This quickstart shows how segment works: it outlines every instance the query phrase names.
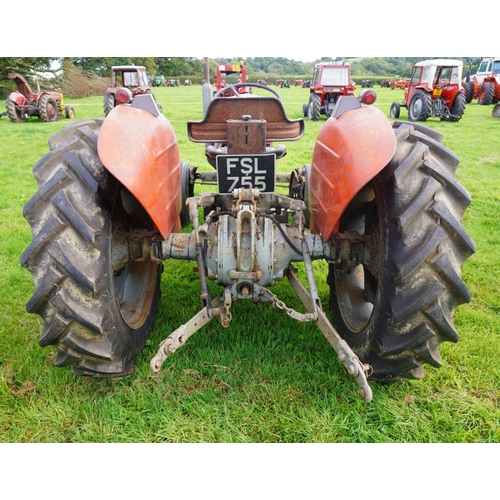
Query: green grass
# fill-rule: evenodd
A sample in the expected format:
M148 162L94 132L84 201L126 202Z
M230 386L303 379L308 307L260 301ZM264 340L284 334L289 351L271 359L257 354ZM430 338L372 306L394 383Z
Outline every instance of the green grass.
M461 342L442 346L443 368L427 368L425 379L385 385L371 383L375 398L369 406L360 399L355 381L349 377L316 326L299 324L272 306L240 302L234 304L232 325L226 330L215 319L191 338L186 345L165 362L163 371L152 375L148 364L160 341L197 312L200 303L198 281L191 262L167 261L162 282L163 295L156 327L131 376L118 380L98 380L74 377L69 369L53 368L54 350L40 348L37 342L43 324L38 316L27 314L24 308L34 289L30 273L20 266L18 258L31 241L30 228L22 216L22 208L37 188L31 169L38 159L48 152L47 139L69 122L64 119L49 125L34 118L23 124L13 124L5 116L0 121L0 345L0 441L6 443L98 442L239 443L355 443L432 443L499 442L500 322L500 120L491 117L491 107L468 104L465 115L458 124L429 119L426 124L444 133L444 143L462 159L456 176L470 192L473 200L463 222L477 244L477 253L466 262L462 274L474 297L471 303L457 308L455 322ZM209 171L201 145L188 142L186 121L202 119L201 86L155 89L156 97L176 130L182 159ZM279 171L288 172L310 162L316 136L325 118L316 123L307 121L304 139L287 144L288 155L280 161ZM289 118L300 118L309 90L296 87L280 91ZM77 119L103 116L101 97L67 100L74 105ZM391 102L402 99L403 91L376 88L379 97L376 105L388 115ZM280 283L272 290L288 304L300 308L288 284ZM318 287L325 305L329 294L322 278ZM324 276L325 267L319 264L318 275Z

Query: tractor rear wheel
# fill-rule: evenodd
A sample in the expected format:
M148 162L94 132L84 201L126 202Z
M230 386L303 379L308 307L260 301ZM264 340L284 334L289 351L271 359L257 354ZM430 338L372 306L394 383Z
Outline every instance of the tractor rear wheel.
M320 96L316 94L311 94L307 112L308 119L314 121L315 121L319 120L321 112L321 103Z
M413 96L410 101L408 108L408 114L410 121L426 121L429 116L431 116L432 106L432 99L430 95L425 91L418 89Z
M454 102L450 108L450 114L449 121L454 122L458 122L461 118L466 108L466 98L464 94L458 93L455 98Z
M45 94L40 97L39 104L39 114L42 121L47 122L54 122L58 120L59 113L57 104L54 98L47 94Z
M106 117L116 105L115 98L113 93L106 93L103 99L103 100L104 113Z
M132 372L136 359L151 331L155 320L160 294L161 266L146 255L143 260L130 260L128 235L135 230L152 230L152 222L138 202L102 165L97 154L97 140L102 120L88 120L75 123L53 136L49 141L51 151L34 166L34 174L39 186L37 193L25 205L23 213L32 230L32 242L21 256L21 262L33 275L35 290L26 307L28 312L40 315L45 323L39 342L41 346L53 345L58 348L55 366L72 366L74 374L107 377L122 376Z
M15 102L9 99L7 99L6 104L6 109L9 117L12 122L20 123L21 122L26 122L28 117L27 115L22 113L17 107Z
M474 243L461 224L463 215L471 200L468 193L454 177L459 158L441 144L441 134L424 126L394 121L393 126L398 142L396 153L386 168L354 198L341 218L339 233L358 232L365 236L365 245L360 265L349 262L331 264L329 269L330 303L337 330L356 353L362 362L370 364L373 372L370 379L384 381L423 377L425 363L438 368L441 364L439 345L445 341L457 342L458 336L453 324L454 309L461 304L470 301L470 294L461 278L462 263L475 251Z
M478 98L478 104L483 105L490 105L493 103L493 99L495 91L495 84L492 82L483 82L483 83L479 91Z
M470 103L472 101L474 94L475 86L473 81L468 81L463 84L464 89L465 91L466 103Z

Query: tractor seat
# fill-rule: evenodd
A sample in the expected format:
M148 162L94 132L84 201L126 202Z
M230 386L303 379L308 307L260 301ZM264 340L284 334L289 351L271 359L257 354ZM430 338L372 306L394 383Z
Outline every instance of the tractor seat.
M265 122L266 144L278 141L292 141L300 139L304 132L304 119L289 120L286 116L282 103L278 99L271 97L250 96L222 97L213 99L208 106L205 117L201 122L188 121L188 136L191 141L203 143L228 143L228 129L231 125L228 121L241 120L245 117Z

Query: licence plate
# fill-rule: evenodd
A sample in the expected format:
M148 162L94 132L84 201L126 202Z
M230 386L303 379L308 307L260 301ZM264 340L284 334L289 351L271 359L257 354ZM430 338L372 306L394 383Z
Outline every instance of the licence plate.
M271 193L275 191L275 168L276 154L263 154L261 155L221 155L217 156L216 161L218 184L218 191L222 194L230 194L236 189L257 189L262 193Z

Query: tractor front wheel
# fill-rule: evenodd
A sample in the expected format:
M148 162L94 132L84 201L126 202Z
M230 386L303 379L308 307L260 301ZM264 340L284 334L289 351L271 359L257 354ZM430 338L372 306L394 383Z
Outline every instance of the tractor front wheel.
M358 260L350 258L339 264L331 264L329 272L330 303L337 330L363 362L368 364L374 369L370 379L385 381L423 377L425 363L438 368L441 364L439 348L443 341L457 342L458 336L453 324L454 309L460 304L470 301L470 294L461 278L462 264L475 250L475 244L462 226L462 217L471 200L468 193L454 177L459 158L441 144L441 134L419 125L394 121L393 126L398 142L394 157L381 173L355 197L345 211L340 222L339 235L357 232L364 236L364 250Z
M426 121L429 116L431 116L432 104L432 100L430 95L425 91L419 89L415 93L411 99L408 108L408 114L410 121Z
M390 109L390 117L395 119L399 118L400 114L400 104L397 102L393 102Z
M65 117L68 119L73 119L75 116L75 112L73 107L69 105L66 105L65 108Z
M25 206L23 214L32 229L32 242L21 256L21 264L33 274L35 290L26 307L28 312L40 315L45 323L39 342L41 346L55 345L58 351L55 366L72 366L74 374L107 377L122 376L132 372L136 359L151 331L155 320L160 294L161 265L151 260L149 255L142 255L140 242L135 243L134 252L129 251L135 242L128 237L135 231L151 231L153 227L151 220L139 203L101 164L97 151L97 141L102 120L90 120L75 123L56 134L48 141L52 150L35 165L34 174L39 186L38 190ZM133 252L140 258L131 258Z
M47 122L53 122L57 121L59 116L59 112L57 104L55 100L49 94L45 94L40 97L39 104L39 114L42 121Z
M320 96L316 94L311 94L307 112L308 119L312 121L316 121L319 120L321 112L321 103Z

